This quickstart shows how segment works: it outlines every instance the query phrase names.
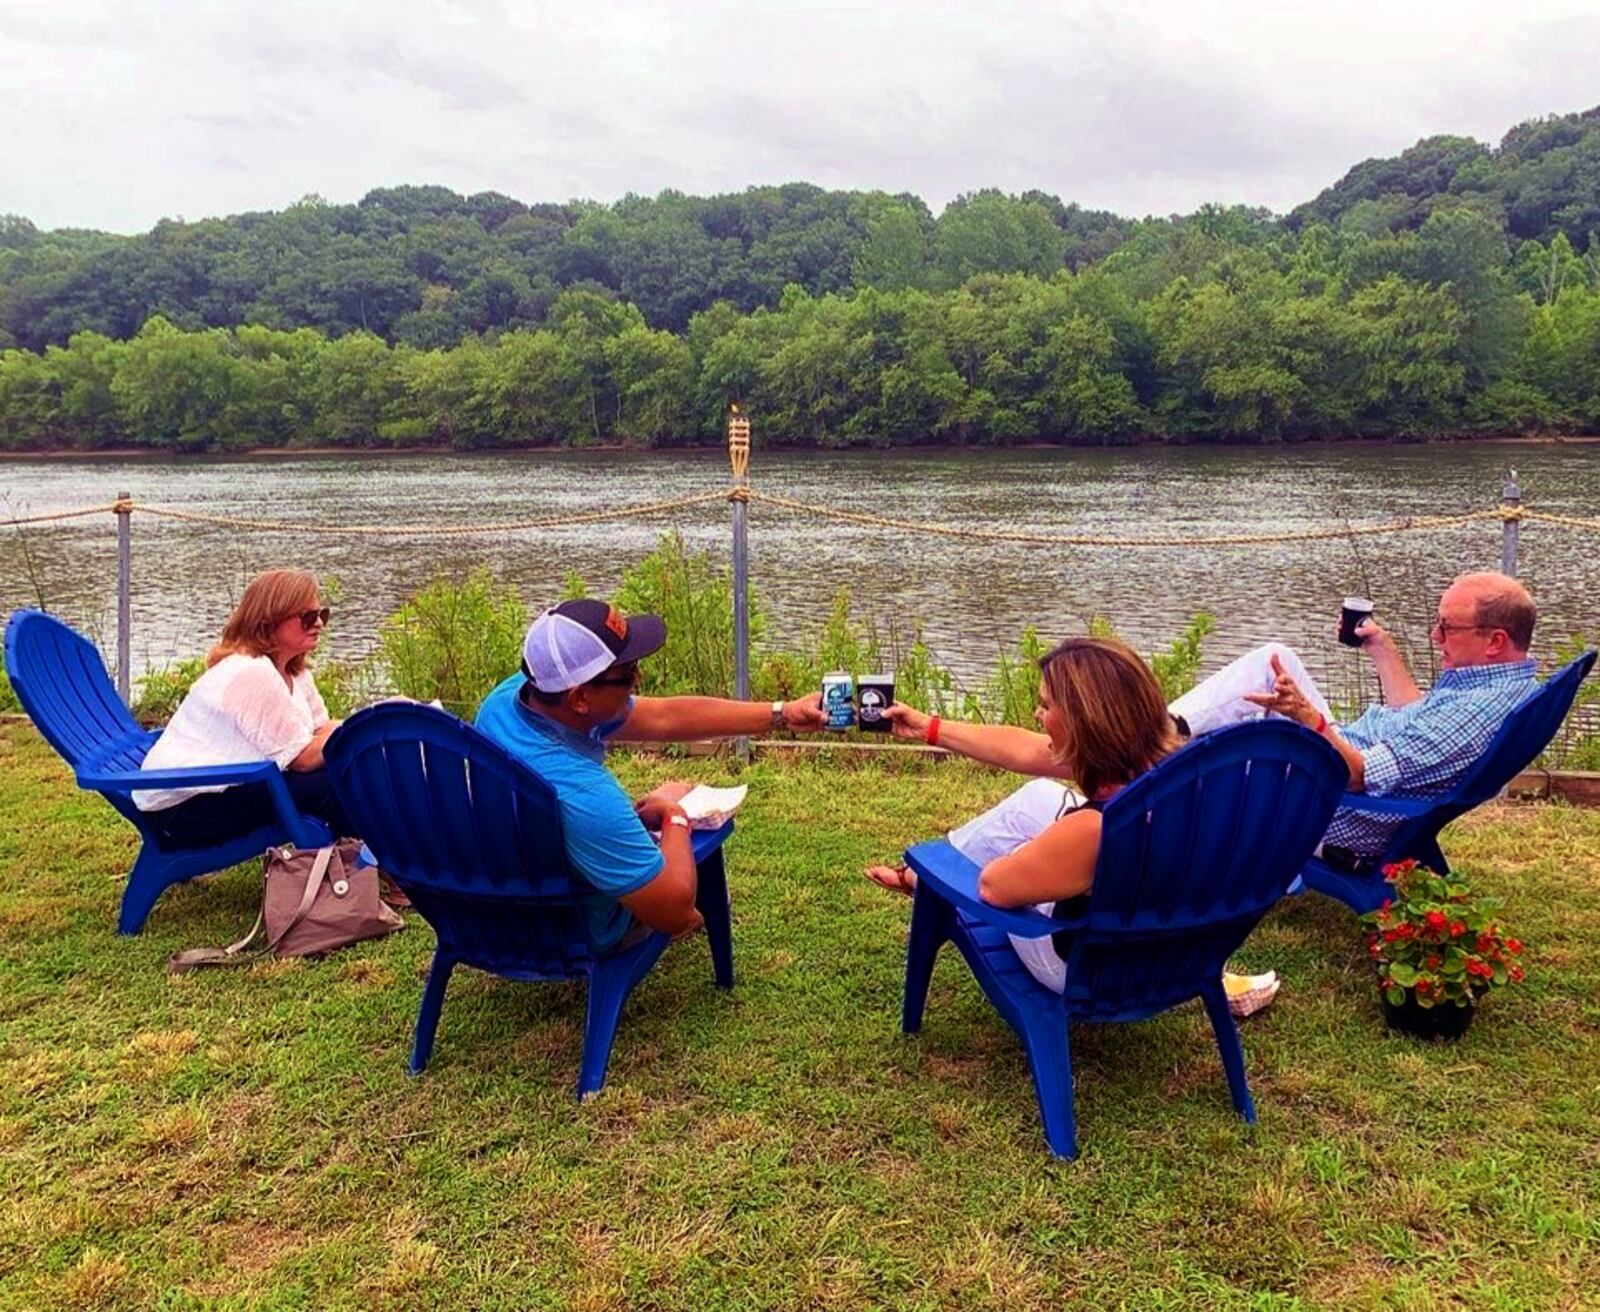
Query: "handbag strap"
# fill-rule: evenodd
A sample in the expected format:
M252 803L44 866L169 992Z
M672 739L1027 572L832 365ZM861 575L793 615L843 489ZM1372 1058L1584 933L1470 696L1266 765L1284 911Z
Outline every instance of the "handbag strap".
M319 849L307 878L301 901L291 918L267 944L265 950L271 952L302 921L310 910L336 850L333 845Z
M198 948L182 950L168 960L168 973L183 973L201 966L242 964L275 949L279 942L305 917L312 905L335 851L334 846L319 848L308 876L300 904L288 923L277 935L251 952L244 951L260 932L264 924L265 900L250 931L242 938L223 948Z

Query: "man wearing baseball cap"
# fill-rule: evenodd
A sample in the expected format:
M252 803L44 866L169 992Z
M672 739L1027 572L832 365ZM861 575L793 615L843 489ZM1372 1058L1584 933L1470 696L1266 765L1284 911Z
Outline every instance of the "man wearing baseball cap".
M602 953L630 945L652 929L679 935L698 928L702 919L695 905L696 873L687 818L678 802L689 786L668 783L634 803L603 762L609 741L668 742L754 734L772 729L813 730L824 727L819 692L791 702L756 703L702 696L634 697L640 661L659 650L666 640L665 623L656 615L626 616L603 600L581 599L561 603L535 618L524 639L522 669L492 690L478 712L476 727L538 773L557 795L568 862L595 890L584 902L592 946ZM659 846L647 831L660 830Z

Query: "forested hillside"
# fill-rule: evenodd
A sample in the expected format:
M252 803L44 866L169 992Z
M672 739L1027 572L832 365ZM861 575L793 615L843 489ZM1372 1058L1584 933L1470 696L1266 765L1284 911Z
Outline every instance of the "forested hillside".
M723 300L742 311L776 304L786 285L817 295L857 287L952 287L981 272L1051 273L1102 258L1134 225L1111 214L1085 212L1038 193L1015 198L988 191L958 200L936 220L919 198L878 193L834 192L799 183L701 199L669 192L615 203L525 204L491 192L465 198L443 187L411 186L375 190L356 204L332 205L312 196L283 211L188 223L165 221L148 234L127 238L77 231L38 232L23 218L0 219L0 345L38 350L85 330L126 338L157 314L183 329L254 324L284 329L310 326L331 337L357 330L421 348L453 345L468 334L543 324L558 293L568 287L604 289L638 308L651 326L682 333L695 313Z
M1469 205L1499 222L1513 241L1535 240L1548 243L1560 232L1579 250L1600 226L1600 110L1600 106L1583 113L1530 121L1511 130L1495 150L1467 137L1428 138L1393 159L1369 160L1355 167L1337 184L1293 212L1289 220L1298 227L1318 220L1358 231L1376 232L1419 227L1433 211Z
M765 440L817 445L1169 438L1287 440L1323 436L1585 428L1600 418L1600 109L1520 125L1495 149L1464 138L1429 138L1394 159L1368 161L1284 219L1240 206L1135 222L1037 194L972 193L934 216L918 198L787 185L730 195L528 205L493 193L464 198L437 186L384 189L348 206L308 199L282 212L162 225L139 237L37 229L20 217L0 221L1 448L148 445L192 449L333 443L495 445L620 441L653 445L715 438L729 398L751 405Z

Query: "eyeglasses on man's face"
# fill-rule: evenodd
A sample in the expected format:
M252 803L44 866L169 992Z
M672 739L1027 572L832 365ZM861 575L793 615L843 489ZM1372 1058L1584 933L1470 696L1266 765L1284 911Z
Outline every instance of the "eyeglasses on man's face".
M1451 633L1492 630L1494 626L1490 626L1479 624L1457 624L1446 621L1443 617L1437 617L1432 626L1430 632L1442 639L1448 637Z

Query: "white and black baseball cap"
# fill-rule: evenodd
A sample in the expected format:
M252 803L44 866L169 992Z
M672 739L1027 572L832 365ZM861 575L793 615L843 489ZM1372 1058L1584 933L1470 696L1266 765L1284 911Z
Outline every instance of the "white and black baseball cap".
M529 627L523 645L523 673L540 692L559 693L591 681L616 663L637 661L659 650L666 640L666 626L659 616L646 614L629 617L605 601L587 598L566 601L541 613Z

